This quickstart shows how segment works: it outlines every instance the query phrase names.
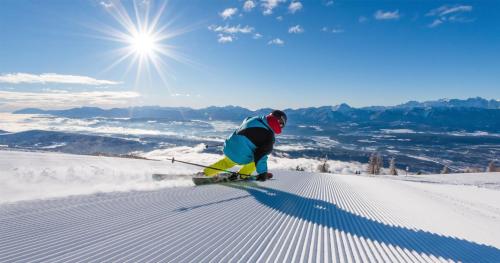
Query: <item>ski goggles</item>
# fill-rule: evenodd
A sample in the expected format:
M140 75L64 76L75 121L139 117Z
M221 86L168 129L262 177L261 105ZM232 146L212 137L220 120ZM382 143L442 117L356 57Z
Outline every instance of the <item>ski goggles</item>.
M280 128L284 128L286 123L286 121L284 117L282 116L278 118L278 123L279 121Z

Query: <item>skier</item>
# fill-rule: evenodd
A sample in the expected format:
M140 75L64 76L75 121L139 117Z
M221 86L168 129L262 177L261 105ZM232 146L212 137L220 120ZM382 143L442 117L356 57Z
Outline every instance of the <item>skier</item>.
M238 129L227 138L224 144L224 158L205 168L203 172L205 176L214 176L220 173L222 170L226 170L236 165L243 165L238 173L244 176L249 176L256 170L258 175L256 179L260 181L264 181L273 177L272 173L268 173L267 162L268 155L272 152L275 139L275 134L280 134L287 121L287 116L282 110L274 110L266 116L261 116L249 117L244 120Z

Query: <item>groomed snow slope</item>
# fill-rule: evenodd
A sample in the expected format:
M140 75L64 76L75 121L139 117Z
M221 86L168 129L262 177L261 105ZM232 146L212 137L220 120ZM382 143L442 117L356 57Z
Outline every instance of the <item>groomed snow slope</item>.
M0 262L141 262L206 262L248 261L297 262L429 262L435 261L500 262L500 191L471 185L420 182L358 176L275 171L275 180L263 182L234 183L222 185L189 186L142 191L102 193L45 200L35 200L0 204ZM498 182L500 173L489 174ZM131 160L135 162L152 162Z

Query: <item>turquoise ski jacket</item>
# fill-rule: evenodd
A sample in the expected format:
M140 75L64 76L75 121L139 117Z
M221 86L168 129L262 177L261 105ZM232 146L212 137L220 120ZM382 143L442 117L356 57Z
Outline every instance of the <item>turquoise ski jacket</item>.
M255 162L256 168L258 174L264 173L268 172L267 163L268 156L272 151L275 140L275 134L268 123L265 116L248 117L243 121L239 128L228 137L225 142L223 151L226 156L234 162L238 164L243 165L253 162Z

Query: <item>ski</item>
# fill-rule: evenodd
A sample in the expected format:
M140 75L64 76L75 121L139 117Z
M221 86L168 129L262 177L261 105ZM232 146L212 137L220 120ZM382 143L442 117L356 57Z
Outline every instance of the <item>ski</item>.
M229 182L255 180L257 176L249 176L243 177L236 173L224 173L214 176L209 176L194 174L196 175L190 174L164 174L156 173L152 175L152 179L155 181L173 180L183 178L191 178L194 184L197 185L211 184Z
M218 183L233 182L244 181L255 180L256 176L250 176L242 178L241 175L237 174L224 173L214 176L194 176L192 179L194 184L197 185L214 184Z

